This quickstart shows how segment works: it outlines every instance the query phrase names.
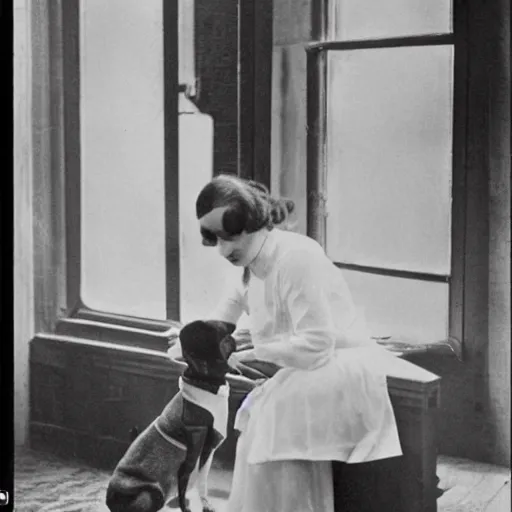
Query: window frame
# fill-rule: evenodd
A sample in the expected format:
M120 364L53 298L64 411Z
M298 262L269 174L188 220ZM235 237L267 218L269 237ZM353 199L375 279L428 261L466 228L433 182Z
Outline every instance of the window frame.
M169 330L180 325L180 281L178 147L179 93L191 94L190 99L201 106L201 74L195 61L195 84L180 84L177 62L179 53L179 0L163 0L164 88L164 171L166 259L166 320L134 317L90 308L81 298L81 200L80 109L80 0L59 0L33 8L32 25L42 43L36 52L34 66L43 84L37 95L35 118L44 127L48 125L53 129L35 133L35 147L40 146L42 154L51 153L51 165L41 162L42 173L34 173L35 185L42 190L41 198L34 197L34 209L40 221L35 227L34 236L37 248L35 256L36 271L35 304L41 307L41 313L36 313L36 333L68 339L127 345L136 348L164 351L168 348ZM260 9L262 1L266 7L272 6L272 0L242 0L237 0L238 34L237 60L239 65L238 84L237 173L244 177L269 182L270 156L270 114L271 70L255 73L257 69L272 53L272 8ZM203 7L195 3L195 10ZM197 45L197 31L193 39Z
M317 15L313 20L313 41L306 46L307 64L307 234L326 247L326 198L324 194L326 173L327 97L327 55L329 51L440 45L454 45L453 126L452 155L452 207L451 230L451 275L444 275L374 267L336 262L336 267L369 273L425 281L446 282L449 286L449 333L446 342L436 344L441 353L454 354L459 358L463 358L465 326L464 317L466 232L467 228L466 217L467 192L466 187L466 156L468 79L467 38L468 31L466 9L461 0L454 0L452 32L445 34L438 34L340 41L328 39L328 26L329 0L319 0ZM431 344L420 344L426 351Z
M65 0L49 12L49 30L60 34L60 41L49 49L55 53L55 61L61 60L60 72L62 77L61 102L62 114L58 129L61 133L62 170L64 175L63 206L66 223L64 236L66 257L65 266L65 312L57 320L54 330L55 334L97 341L119 343L158 350L166 350L169 329L178 326L180 293L179 286L179 206L177 193L178 189L178 100L179 90L177 61L178 57L178 0L162 0L163 12L164 79L164 169L165 219L166 316L170 320L158 320L134 317L96 310L87 306L81 298L81 170L80 145L80 0Z

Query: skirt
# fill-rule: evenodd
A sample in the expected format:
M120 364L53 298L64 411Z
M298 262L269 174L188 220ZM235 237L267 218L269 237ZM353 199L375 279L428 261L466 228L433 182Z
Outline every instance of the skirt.
M238 442L231 496L228 503L228 512L316 512L333 510L332 461L348 463L361 463L395 457L402 455L395 419L387 389L386 374L375 365L375 357L388 357L380 348L339 349L327 364L313 370L283 369L248 395L237 413L235 428L241 432Z
M334 512L333 484L331 463L326 461L310 461L304 460L276 461L254 464L247 464L247 456L250 446L250 438L243 432L238 439L236 454L234 474L226 512Z

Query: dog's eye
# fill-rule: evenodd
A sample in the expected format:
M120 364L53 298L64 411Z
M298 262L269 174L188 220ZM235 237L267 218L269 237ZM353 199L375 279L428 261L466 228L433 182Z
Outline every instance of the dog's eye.
M235 351L236 351L236 343L233 337L228 335L221 341L220 346L220 351L225 361L226 360L227 360L231 354Z

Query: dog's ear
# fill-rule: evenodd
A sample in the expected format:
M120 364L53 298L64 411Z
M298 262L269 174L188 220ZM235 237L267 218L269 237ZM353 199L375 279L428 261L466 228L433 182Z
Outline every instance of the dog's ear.
M203 359L209 359L217 357L220 355L221 340L227 337L234 331L236 326L230 323L219 321L195 321L188 324L181 329L179 337L181 342L182 352ZM225 350L229 349L227 344ZM234 339L229 344L234 343Z
M232 334L235 330L236 329L236 325L234 324L222 321L214 320L207 320L206 323L211 325L213 327L220 333L221 333L222 337L227 334L228 335Z
M217 334L217 338L221 339L228 335L232 334L236 330L236 325L231 323L214 320L205 320L207 321L198 320L187 324L180 330L180 341L185 343L189 340L213 336L211 334Z
M236 343L234 339L231 335L228 335L223 338L220 343L219 348L221 354L223 358L227 361L231 354L236 351Z

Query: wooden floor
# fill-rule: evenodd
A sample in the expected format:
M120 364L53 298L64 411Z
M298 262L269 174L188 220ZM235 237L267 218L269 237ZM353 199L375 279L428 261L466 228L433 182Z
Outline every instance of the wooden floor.
M512 511L511 502L510 469L456 458L441 456L438 459L438 468L437 472L440 479L440 486L445 492L438 500L438 512L508 512Z
M63 461L47 454L25 450L16 452L15 463L15 512L109 512L104 503L105 492L109 473L89 468L79 463ZM439 487L445 491L438 501L438 512L511 512L510 469L464 460L441 456L438 460ZM211 473L210 484L212 501L218 512L223 512L230 488L232 475L230 471L215 467ZM199 511L197 498L192 497L192 512ZM177 504L172 503L168 511L177 510Z

